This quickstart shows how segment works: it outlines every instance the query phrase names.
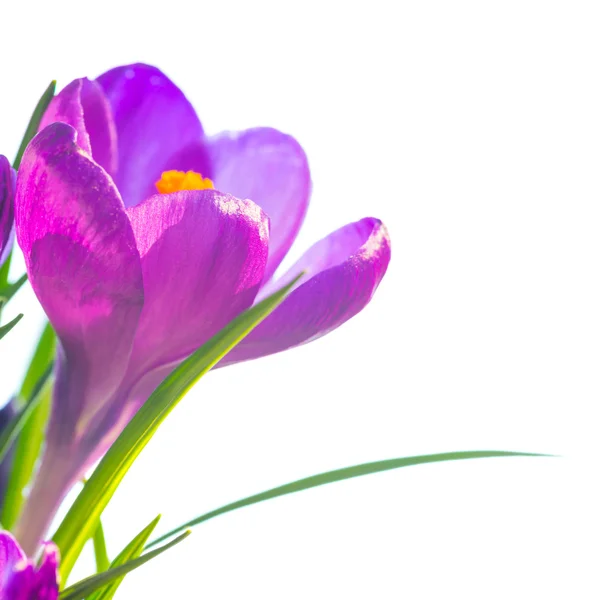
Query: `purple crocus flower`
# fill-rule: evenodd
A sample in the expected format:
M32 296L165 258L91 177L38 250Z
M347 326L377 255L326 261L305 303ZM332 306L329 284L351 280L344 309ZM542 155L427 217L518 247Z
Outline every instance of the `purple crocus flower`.
M58 596L58 551L55 545L51 543L44 544L42 557L38 567L28 558L12 535L3 530L0 534L0 600L56 600Z
M156 68L140 64L113 69L94 81L75 79L52 101L39 133L26 150L18 175L15 208L16 233L25 258L30 282L60 339L56 387L45 455L20 525L19 538L33 548L67 489L106 449L155 387L177 364L250 305L304 270L308 275L282 304L221 362L221 366L278 352L313 340L337 328L367 305L386 271L390 256L389 236L381 222L371 217L345 226L313 246L287 273L275 281L272 276L295 239L307 209L311 184L306 156L294 138L267 127L206 137L194 111L182 92Z
M0 154L0 266L3 265L12 248L13 239L14 203L15 177L15 173L6 157Z

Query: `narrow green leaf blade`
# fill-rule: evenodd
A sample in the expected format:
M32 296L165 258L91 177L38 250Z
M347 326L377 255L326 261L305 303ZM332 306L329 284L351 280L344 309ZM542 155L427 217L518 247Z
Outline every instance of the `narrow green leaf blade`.
M283 288L241 314L190 356L162 382L129 423L108 451L71 507L55 534L54 539L61 553L61 580L66 580L85 542L90 536L101 514L134 461L152 437L160 425L189 389L257 325L280 304L299 279L299 277Z
M10 322L3 326L0 326L0 339L1 339L13 329L16 324L20 321L23 316L22 312Z
M50 377L51 372L49 368L45 375L38 384L38 389L34 390L34 394L30 402L18 412L2 431L0 434L0 462L4 459L13 442L23 428L35 408L36 408L43 397L42 390L48 382Z
M543 454L497 451L467 451L415 456L385 460L357 465L323 473L280 486L226 505L195 518L152 541L148 546L148 549L175 535L182 531L223 514L234 510L281 496L298 492L312 488L357 477L404 467L430 463L480 458L505 457L519 457L548 456Z
M6 258L2 265L0 265L0 288L4 288L7 285L9 276L10 267L12 260L12 250ZM1 309L1 302L0 307Z
M22 139L13 164L13 168L18 171L24 154L28 144L34 137L40 127L40 124L48 106L54 97L54 93L56 90L56 81L51 81L39 100L34 109ZM0 268L0 286L4 287L8 279L8 274L12 260L12 250Z
M9 302L9 301L23 285L27 280L27 274L23 274L19 279L12 283L5 286L0 293L0 308Z
M37 133L43 116L47 109L54 95L56 87L56 82L54 79L48 86L40 98L33 112L23 137L15 159L13 164L13 168L18 170L25 150L29 143Z
M53 361L56 344L56 336L50 324L46 323L40 337L22 384L19 394L20 401L24 403L30 398L33 390L36 386L39 379Z
M37 133L42 119L54 95L56 87L56 81L53 80L46 89L40 98L33 112L23 137L13 164L13 169L18 170L24 153L26 148L29 143ZM12 259L12 250L6 258L5 262L0 268L0 286L4 287L8 281L9 272Z
M160 514L155 519L138 534L121 552L110 565L111 569L124 564L131 560L138 558L142 553L149 537L152 533L160 519ZM114 580L105 587L95 592L88 600L111 600L125 576L122 576Z
M107 551L105 537L101 519L99 519L92 539L97 573L105 572L110 566L110 562Z
M50 412L52 391L50 385L43 390L41 399L23 428L15 444L12 467L6 489L1 521L6 529L11 529L16 522L20 513L24 499L23 491L31 479L43 443L45 427ZM40 380L53 362L56 338L50 325L46 324L40 338L17 398L18 406L23 407L34 396L34 392Z
M62 591L59 595L59 600L83 600L95 591L103 588L118 578L122 578L131 571L141 566L185 539L191 532L188 531L183 534L169 543L142 556L99 574L91 576L78 582L72 586Z

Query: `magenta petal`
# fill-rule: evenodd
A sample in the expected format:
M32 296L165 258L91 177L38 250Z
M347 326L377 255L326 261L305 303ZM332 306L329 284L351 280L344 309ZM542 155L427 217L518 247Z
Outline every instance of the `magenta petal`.
M33 591L35 583L35 576L33 566L13 536L9 532L3 531L0 534L0 598L8 600L34 600Z
M266 215L253 203L211 190L154 195L141 204L128 210L141 258L144 279L145 303L138 329L129 372L132 379L164 365L172 366L195 350L236 316L252 304L264 275L268 252L268 221Z
M240 198L249 198L258 204L270 218L270 238L269 259L264 280L269 279L290 248L297 235L307 211L311 189L310 173L306 156L302 148L294 138L271 128L256 128L237 133L224 133L206 140L211 162L211 171L205 175L212 178L216 188Z
M168 158L180 150L201 139L203 132L200 122L193 108L180 89L157 68L142 63L114 68L100 76L97 80L105 91L112 108L118 136L119 170L115 180L127 206L134 206L147 197L149 186L159 179L164 165Z
M84 115L85 124L90 140L93 159L113 177L116 173L118 165L117 131L109 102L100 85L95 81L91 81L86 78L82 80L81 99Z
M0 155L0 266L4 263L8 255L12 249L14 216L15 171L11 167L9 162L4 156Z
M29 560L12 535L7 532L0 532L0 600L56 600L58 596L58 551L55 545L51 543L46 543L39 568L36 572L33 561Z
M4 574L9 571L19 562L27 559L25 554L18 544L13 536L8 531L0 531L0 592L2 589L1 584L4 578Z
M82 149L93 157L96 162L112 175L117 171L117 134L109 103L101 87L97 82L83 78L75 80L65 87L51 102L41 122L40 130L54 122L62 122L71 125L77 132L77 143Z
M59 580L58 572L59 558L59 551L55 544L47 541L44 545L39 567L36 574L35 595L36 600L57 600L58 596Z
M306 272L304 283L297 287L284 302L221 361L220 366L275 353L316 339L330 332L358 313L368 304L385 273L390 259L390 240L384 225L377 219L367 218L341 228L316 244L278 281L261 290L261 298L290 280L302 270Z
M126 367L143 302L143 285L140 261L131 227L118 192L109 176L76 146L74 128L62 123L54 123L36 136L25 152L18 175L15 202L15 218L17 238L24 255L30 282L61 342L64 351L56 384L52 418L48 433L49 443L70 444L83 425L82 419L90 417L118 386Z
M90 139L85 124L81 99L82 79L76 79L69 84L58 94L53 98L48 107L40 124L40 131L49 125L56 122L63 122L73 127L77 133L76 139L78 146L91 156L92 154Z

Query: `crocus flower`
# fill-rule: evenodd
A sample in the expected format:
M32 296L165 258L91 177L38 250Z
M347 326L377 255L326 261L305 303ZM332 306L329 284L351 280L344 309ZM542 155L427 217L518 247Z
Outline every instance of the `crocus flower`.
M267 127L206 137L196 114L182 92L158 70L145 64L115 68L94 81L79 78L67 86L51 103L40 132L26 150L18 175L15 208L17 238L24 254L30 282L61 341L52 413L43 462L22 518L19 538L32 548L43 533L48 519L70 485L103 453L159 382L181 361L246 308L303 270L308 275L282 304L221 362L225 365L278 352L321 337L359 312L371 299L391 259L388 234L379 220L370 217L345 226L311 247L290 271L275 281L272 276L294 240L307 210L311 179L305 154L294 138Z
M0 154L0 266L3 265L12 248L13 236L13 213L14 215L13 205L15 185L15 173L6 157Z
M36 567L34 562L28 558L15 539L10 533L4 531L0 533L0 600L56 600L58 596L58 549L51 543L45 543L39 567Z

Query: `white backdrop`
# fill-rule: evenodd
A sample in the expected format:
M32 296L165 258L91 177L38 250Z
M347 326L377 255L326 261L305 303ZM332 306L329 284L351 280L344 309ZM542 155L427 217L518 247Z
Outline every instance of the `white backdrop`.
M392 235L392 264L372 304L351 322L325 339L281 355L211 373L184 400L143 454L104 516L112 556L160 511L164 515L160 531L235 499L308 475L361 462L431 452L473 449L525 450L561 454L561 459L500 459L415 467L317 489L234 512L198 527L186 542L127 578L119 598L397 599L595 599L600 595L599 566L598 416L600 341L600 16L595 2L451 2L333 1L274 2L215 0L152 2L2 2L0 48L0 150L12 158L34 102L52 77L62 86L77 76L95 76L113 66L141 60L159 66L181 86L193 102L208 132L268 124L295 135L308 152L314 183L313 203L293 256L341 224L369 215L383 218ZM42 316L31 295L22 292L13 305L25 305L26 317L0 345L2 392L6 398L19 382Z

